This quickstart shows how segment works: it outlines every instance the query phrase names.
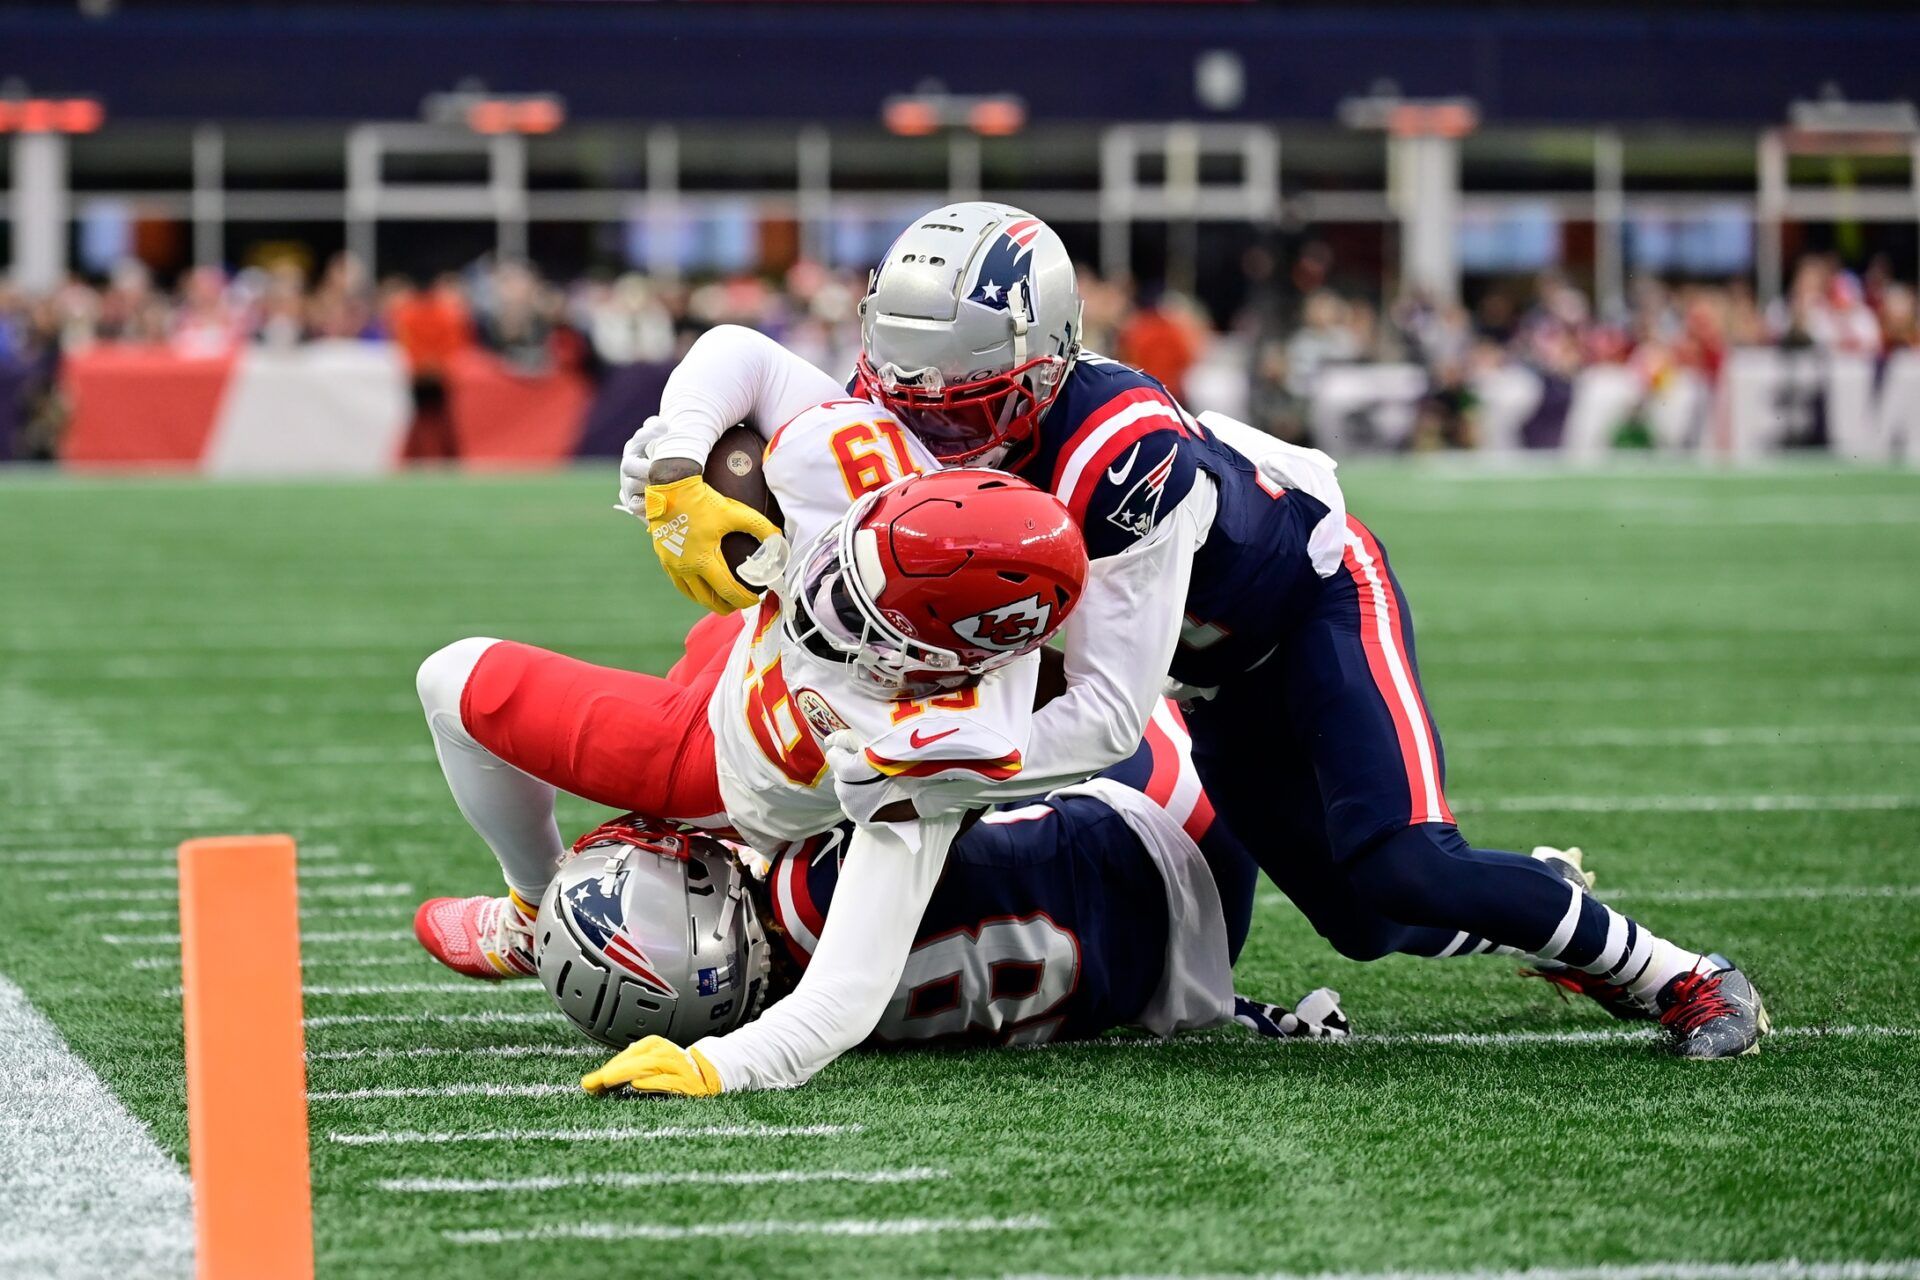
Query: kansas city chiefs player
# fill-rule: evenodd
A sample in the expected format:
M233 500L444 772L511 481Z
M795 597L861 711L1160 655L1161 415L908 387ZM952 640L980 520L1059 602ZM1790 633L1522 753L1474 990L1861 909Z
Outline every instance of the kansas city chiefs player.
M752 609L735 635L697 634L683 665L666 679L598 667L519 643L473 638L442 649L421 668L419 687L440 759L460 809L500 859L511 892L505 898L428 901L415 921L421 943L448 967L478 977L526 976L534 971L529 921L563 854L552 810L556 787L604 804L731 833L765 851L853 820L835 910L795 991L755 1023L685 1048L655 1035L634 1044L594 1077L600 1085L689 1094L796 1085L871 1033L887 1006L967 805L948 798L963 779L1013 780L1025 766L1040 647L1076 606L1087 562L1078 530L1055 498L1000 472L935 469L932 458L883 409L845 398L801 412L768 447L764 470L796 549L781 583Z
M1067 691L1040 712L1020 786L1053 787L1099 771L1132 753L1167 680L1210 698L1190 711L1198 768L1224 819L1250 841L1262 866L1341 952L1362 960L1396 951L1435 958L1495 952L1531 956L1540 972L1623 1015L1660 1020L1682 1057L1719 1058L1754 1051L1768 1021L1756 990L1730 962L1677 947L1592 897L1582 878L1542 859L1469 845L1447 801L1441 742L1418 678L1410 609L1376 535L1348 512L1330 460L1214 415L1193 416L1145 373L1083 350L1075 270L1059 237L1036 217L1003 205L975 202L944 205L913 221L887 250L861 303L862 353L850 389L887 407L945 465L1000 467L1054 493L1080 527L1091 561L1085 599L1064 632ZM713 608L743 607L753 595L712 552L726 533L755 530L751 512L706 488L699 468L721 430L744 419L766 429L833 390L835 381L760 335L733 326L704 335L669 382L660 413L622 462L622 500L677 536L654 543L670 579Z

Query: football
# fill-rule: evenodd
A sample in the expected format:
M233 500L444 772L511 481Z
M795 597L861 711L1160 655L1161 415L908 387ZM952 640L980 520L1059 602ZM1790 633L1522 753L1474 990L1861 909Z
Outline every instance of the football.
M724 432L709 454L704 473L706 483L724 496L742 503L761 513L777 525L783 524L779 507L765 481L762 467L765 441L752 427L740 423ZM744 533L731 533L722 539L721 549L729 568L737 574L740 564L757 550L758 542Z

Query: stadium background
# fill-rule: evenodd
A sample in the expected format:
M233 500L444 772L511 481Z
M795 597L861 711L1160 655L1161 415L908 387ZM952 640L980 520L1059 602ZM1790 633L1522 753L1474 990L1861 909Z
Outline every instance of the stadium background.
M1278 1275L1473 1280L1920 1280L1920 876L1920 501L1912 346L1919 20L1905 4L1291 5L87 4L0 8L1 422L0 649L0 1276L185 1276L191 1253L174 846L213 832L287 830L299 840L316 1242L325 1277ZM742 319L839 368L864 268L900 223L956 190L1023 200L1059 225L1088 270L1089 319L1106 341L1181 377L1189 398L1334 447L1351 504L1390 547L1418 623L1420 668L1447 750L1449 799L1486 845L1583 844L1607 896L1683 943L1725 949L1765 990L1778 1030L1758 1058L1702 1070L1493 960L1344 962L1270 889L1236 982L1266 999L1335 986L1360 1031L1349 1045L1272 1044L1233 1032L1013 1051L849 1055L800 1091L679 1103L585 1099L573 1082L598 1056L530 985L458 982L423 957L407 926L421 897L498 891L497 872L448 802L411 685L420 658L458 635L505 635L620 667L664 671L696 612L664 583L602 460L646 411L677 349L706 323ZM569 802L569 831L603 815Z
M1625 446L1739 455L1804 445L1886 460L1920 450L1915 281L1920 188L1912 63L1920 16L1898 7L1672 6L896 5L116 5L15 6L0 59L11 282L0 295L0 456L286 472L387 469L400 454L528 463L614 450L692 333L719 321L754 323L834 369L847 365L863 274L904 220L938 200L978 195L1028 206L1058 227L1086 268L1090 343L1146 364L1199 402L1338 449L1473 448L1598 456Z

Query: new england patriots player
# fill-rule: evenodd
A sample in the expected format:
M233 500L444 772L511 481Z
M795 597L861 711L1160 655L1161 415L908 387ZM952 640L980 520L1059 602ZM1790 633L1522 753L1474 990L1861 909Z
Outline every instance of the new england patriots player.
M1596 900L1571 865L1471 846L1459 831L1444 791L1444 754L1420 685L1409 608L1377 537L1348 513L1330 461L1214 415L1192 416L1147 374L1080 349L1080 308L1073 267L1059 238L1035 217L999 204L966 203L936 208L901 233L877 268L861 307L863 350L850 388L890 408L944 464L1001 467L1055 493L1080 526L1092 561L1084 601L1065 629L1068 691L1038 714L1019 789L1066 784L1110 766L1132 752L1168 679L1195 698L1190 715L1200 773L1228 825L1262 837L1252 850L1267 872L1344 955L1367 960L1393 951L1438 957L1494 952L1530 956L1542 976L1595 998L1616 1015L1660 1020L1682 1057L1719 1058L1754 1051L1768 1022L1757 991L1732 964L1678 947ZM765 536L756 515L705 486L699 467L722 430L743 419L770 433L789 414L838 390L833 380L751 330L724 327L701 338L670 382L659 418L640 433L623 462L622 502L646 507L661 562L680 589L714 608L741 607L753 598L717 555L720 537L737 530ZM834 755L836 776L858 772L857 756ZM1008 787L980 786L975 798L1005 797Z
M1339 1038L1349 1031L1335 992L1315 990L1293 1010L1232 995L1228 973L1245 936L1255 876L1250 858L1215 835L1205 854L1175 814L1199 796L1177 711L1156 712L1160 732L1117 771L1016 809L990 813L958 838L918 926L905 967L869 1043L890 1046L956 1042L1029 1045L1089 1037L1130 1025L1161 1035L1233 1020L1269 1037ZM618 1047L651 1033L685 1044L752 1019L763 1002L779 1002L809 964L841 883L848 827L784 847L768 863L693 832L630 814L582 837L547 891L538 921L541 979L571 1018L591 1036ZM626 1083L594 1073L584 1081L591 1091Z
M477 637L442 649L422 666L418 686L443 770L461 811L499 859L511 892L505 898L432 899L416 915L415 934L436 960L476 978L532 975L530 919L563 854L554 820L555 789L704 828L729 830L763 851L853 820L840 910L797 991L753 1025L683 1048L653 1036L628 1049L609 1068L635 1087L699 1093L796 1085L868 1035L883 1011L966 808L943 799L957 779L1018 773L1035 698L1039 648L1071 612L1084 584L1085 552L1072 521L1052 497L1000 472L934 469L884 410L844 398L790 424L787 451L769 449L765 475L802 550L788 576L735 629L697 631L687 657L666 679L603 668L530 646ZM858 784L843 785L828 769L820 741L842 733L861 741ZM844 473L834 460L833 444L887 437L882 459Z

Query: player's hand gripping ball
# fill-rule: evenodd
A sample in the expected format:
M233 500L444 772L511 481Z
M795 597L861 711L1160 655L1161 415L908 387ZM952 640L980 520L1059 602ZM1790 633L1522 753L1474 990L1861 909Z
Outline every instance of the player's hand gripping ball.
M759 546L779 537L778 512L760 474L760 439L750 428L735 427L723 436L710 455L705 472L664 483L648 483L644 490L644 508L655 551L674 586L691 599L714 612L724 614L754 604L759 592L740 577L741 567Z
M723 1091L717 1071L696 1049L685 1048L659 1036L647 1036L626 1048L598 1069L582 1077L582 1087L588 1094L598 1096L624 1088L636 1093L696 1097L714 1096Z

